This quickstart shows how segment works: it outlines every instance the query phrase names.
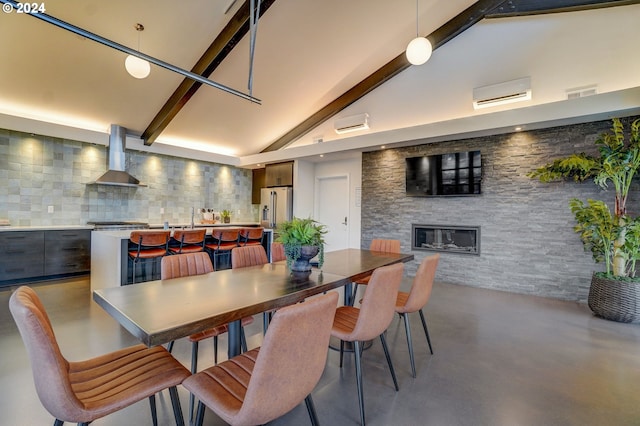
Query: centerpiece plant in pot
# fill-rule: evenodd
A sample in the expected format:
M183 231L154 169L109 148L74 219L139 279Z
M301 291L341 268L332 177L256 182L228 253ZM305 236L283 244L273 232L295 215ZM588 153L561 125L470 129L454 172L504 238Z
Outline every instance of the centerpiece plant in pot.
M599 157L587 155L583 153L571 155L554 161L529 173L529 177L536 178L543 182L548 182L563 179L572 179L578 183L591 178L594 183L604 190L612 186L615 191L612 214L609 206L605 201L588 199L586 203L578 199L570 200L569 206L576 219L575 231L579 234L586 250L590 250L596 263L603 262L606 271L593 273L588 299L589 308L597 315L606 319L622 322L640 322L640 278L636 276L636 263L640 258L640 217L628 214L626 207L626 203L633 178L640 168L640 118L633 121L630 129L626 134L621 120L614 118L611 132L601 135L595 142L599 152Z
M325 226L310 218L304 219L294 217L292 220L283 222L278 226L276 231L278 235L276 241L283 243L288 268L294 272L307 272L311 270L311 266L309 260L318 255L318 266L322 267L324 260L324 235L327 231Z

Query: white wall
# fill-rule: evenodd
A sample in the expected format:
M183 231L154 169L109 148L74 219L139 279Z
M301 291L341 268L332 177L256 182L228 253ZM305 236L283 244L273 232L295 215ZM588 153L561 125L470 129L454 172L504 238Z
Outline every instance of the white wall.
M294 176L293 213L295 217L305 218L313 216L314 208L314 193L315 171L314 163L302 160L296 160L294 163Z

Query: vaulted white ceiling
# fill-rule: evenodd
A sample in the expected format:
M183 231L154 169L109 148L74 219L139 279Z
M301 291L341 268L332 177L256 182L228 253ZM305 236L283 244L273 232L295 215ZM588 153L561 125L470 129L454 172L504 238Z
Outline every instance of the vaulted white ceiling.
M286 149L268 153L260 153L281 136L404 51L409 40L416 35L415 1L276 0L259 21L254 68L253 95L261 100L261 106L208 86L202 86L171 121L151 147L136 143L137 149L178 154L186 149L207 151L210 160L242 165L326 153L368 149L409 140L427 140L489 131L521 124L532 128L539 124L633 111L640 107L640 57L637 53L640 31L640 4L584 11L494 19L486 19L437 49L428 63L409 68L304 135ZM125 54L16 11L0 14L0 126L67 137L80 137L74 128L87 129L101 144L111 123L125 126L131 135L141 135L184 77L153 64L150 77L137 81L124 70ZM131 48L139 49L135 23L144 23L145 31L140 34L139 51L189 71L243 2L237 1L225 15L231 0L191 0L184 2L157 0L59 0L45 2L47 14ZM523 77L531 77L533 96L532 101L475 111L471 105L473 88ZM247 93L250 41L244 36L209 79ZM475 2L468 0L419 0L419 34L428 35ZM333 119L367 112L370 117L370 131L340 136L333 131ZM568 101L566 90L595 85L597 96ZM313 139L322 138L323 144L314 144Z

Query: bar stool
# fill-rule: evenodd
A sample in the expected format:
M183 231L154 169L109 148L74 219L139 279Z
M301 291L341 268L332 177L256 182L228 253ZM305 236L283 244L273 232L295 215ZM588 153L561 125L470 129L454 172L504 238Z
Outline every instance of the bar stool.
M234 248L239 246L240 234L239 230L213 230L212 235L214 242L212 243L205 244L205 248L210 252L213 259L214 270L218 271L218 257L224 255L230 258L231 250Z
M242 246L251 245L262 245L264 232L264 228L244 228L240 230L240 241Z
M128 255L133 264L132 284L136 282L136 266L140 261L148 262L152 262L152 277L153 275L153 265L160 259L168 254L168 245L170 237L170 231L132 231L130 235L130 240L136 247L128 251Z
M201 229L181 230L175 230L171 241L180 245L170 245L169 250L170 254L179 254L200 252L205 250L205 244L206 228Z

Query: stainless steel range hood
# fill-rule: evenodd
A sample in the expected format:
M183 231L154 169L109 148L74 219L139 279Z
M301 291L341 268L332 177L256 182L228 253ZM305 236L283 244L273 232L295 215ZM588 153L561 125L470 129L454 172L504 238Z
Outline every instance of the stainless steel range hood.
M121 126L112 124L110 128L110 132L108 152L109 166L109 170L93 182L87 184L93 184L117 186L140 187L146 187L147 185L140 183L140 181L125 171L125 158L126 136L126 129Z

